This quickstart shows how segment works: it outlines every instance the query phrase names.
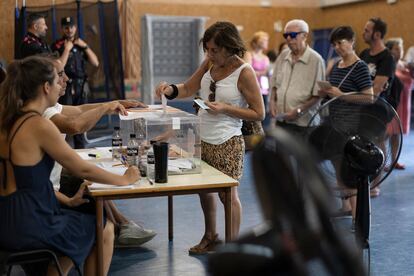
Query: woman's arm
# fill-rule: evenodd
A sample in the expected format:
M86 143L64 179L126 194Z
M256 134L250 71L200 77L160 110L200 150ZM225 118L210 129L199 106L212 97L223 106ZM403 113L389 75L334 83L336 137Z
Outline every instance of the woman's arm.
M264 119L265 115L263 99L261 95L260 91L255 74L251 68L244 68L241 73L239 79L238 84L238 88L241 92L245 99L248 104L248 108L243 108L230 105L225 103L219 102L205 102L212 110L208 112L219 113L224 113L230 116L232 116L246 120L257 121L261 121Z
M201 80L204 74L208 71L209 67L209 60L210 59L206 58L198 68L188 80L181 84L175 84L178 90L178 94L176 98L185 98L194 95L198 90L199 92ZM169 96L173 94L174 90L169 84L165 82L161 82L161 83L157 85L155 93L158 98L160 98L162 94Z
M42 119L34 130L35 134L35 138L41 149L74 175L83 179L86 179L92 182L96 182L117 185L127 185L136 182L139 178L139 173L137 167L133 166L129 167L123 176L116 175L102 169L80 158L80 156L65 142L57 128L48 120Z

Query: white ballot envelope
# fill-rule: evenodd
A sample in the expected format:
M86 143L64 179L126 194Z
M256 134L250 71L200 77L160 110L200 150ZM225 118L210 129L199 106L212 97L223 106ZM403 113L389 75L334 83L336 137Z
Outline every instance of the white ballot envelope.
M202 99L194 99L194 102L201 108L205 110L210 109L205 103Z

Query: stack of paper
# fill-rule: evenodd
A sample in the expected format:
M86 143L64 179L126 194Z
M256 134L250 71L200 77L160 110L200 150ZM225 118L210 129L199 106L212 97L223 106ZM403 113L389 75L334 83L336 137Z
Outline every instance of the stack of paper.
M105 170L114 174L121 175L123 175L127 169L127 167L123 166L113 166L120 162L109 161L111 162L101 162L97 163L97 166ZM101 190L106 189L110 190L111 189L130 189L134 188L134 185L119 186L115 185L111 185L99 183L92 183L89 187L89 189L94 190Z
M168 171L171 172L180 172L184 170L186 170L193 169L194 165L194 164L191 160L183 158L179 159L173 159L168 160Z
M98 183L94 183L87 187L91 190L104 190L121 189L131 189L135 187L134 185L128 185L124 186L112 185Z

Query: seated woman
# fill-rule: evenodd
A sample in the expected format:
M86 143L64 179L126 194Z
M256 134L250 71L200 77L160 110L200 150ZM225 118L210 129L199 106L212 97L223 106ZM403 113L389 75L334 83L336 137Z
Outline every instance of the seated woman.
M54 124L41 116L45 109L56 104L61 89L60 82L63 72L57 72L52 61L48 58L34 56L9 64L7 76L1 87L0 96L0 245L8 251L47 248L66 256L59 259L65 274L67 274L74 263L78 267L84 262L84 275L96 275L95 236L95 216L61 208L56 198L49 178L55 160L76 176L96 182L119 185L125 185L138 181L139 175L137 167L129 167L123 176L112 174L97 167L81 159L78 154L69 147ZM107 220L104 231L104 272L108 273L113 251L114 226ZM57 271L50 265L37 274L53 274ZM71 203L83 204L82 195L86 185L82 185L77 196L79 200Z
M361 93L373 95L373 91L372 84L367 64L361 60L356 54L354 50L355 34L351 27L347 26L340 26L333 30L330 37L330 41L336 52L341 58L334 64L329 76L329 81L332 86L331 88L319 91L320 96L332 98L341 96L353 92L361 92ZM356 204L356 191L350 191L350 196L349 200L343 200L343 211L352 211L353 218L355 218ZM344 124L348 123L353 125L354 121L354 114L352 114L352 109L335 110L338 112L347 112L346 116L342 117L347 119L339 123ZM337 182L340 187L344 187L343 181L339 175L341 160L332 160L337 172ZM334 107L337 109L341 109L340 105ZM330 110L330 114L332 117L332 114L334 110Z

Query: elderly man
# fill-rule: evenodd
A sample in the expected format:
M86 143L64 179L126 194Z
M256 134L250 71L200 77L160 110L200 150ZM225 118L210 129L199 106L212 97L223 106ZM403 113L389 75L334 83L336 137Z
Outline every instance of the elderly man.
M269 106L271 115L277 119L277 125L285 129L296 136L304 137L310 119L314 115L319 104L318 87L317 80L323 80L325 75L325 67L324 62L321 56L307 45L306 41L308 36L309 30L308 24L302 20L296 19L288 22L283 35L287 42L288 48L283 51L276 60L272 81L272 88Z

